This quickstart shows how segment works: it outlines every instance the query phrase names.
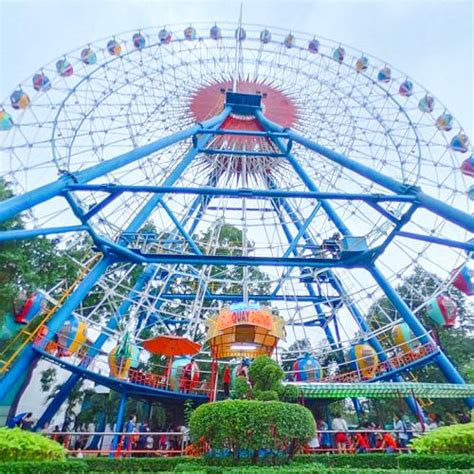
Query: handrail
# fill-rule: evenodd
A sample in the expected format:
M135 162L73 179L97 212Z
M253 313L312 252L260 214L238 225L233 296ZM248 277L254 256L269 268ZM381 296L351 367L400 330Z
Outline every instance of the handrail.
M0 374L6 372L27 344L37 337L46 323L55 313L62 304L69 296L79 284L85 276L92 265L96 263L101 258L101 254L97 254L82 268L78 276L71 286L70 285L52 307L47 311L39 322L35 319L9 341L6 346L0 354ZM7 359L8 360L3 360L4 356L23 338L25 338ZM29 328L32 323L36 326L31 332Z
M61 443L67 450L69 454L74 456L111 455L118 457L123 456L127 457L135 455L163 456L203 455L210 449L204 439L196 445L190 443L190 431L186 427L186 431L140 431L136 429L132 431L50 431L42 430L40 433ZM396 436L400 441L400 435L404 434L408 436L422 436L429 430L425 425L421 425L419 430L412 426L405 430L385 429L350 428L346 430L348 445L347 452L356 454L356 450L351 437L356 434L373 435L379 437L387 433ZM315 436L318 440L319 447L311 447L307 445L303 448L303 452L321 452L334 453L338 452L334 437L339 431L329 429L325 430L316 430ZM396 439L398 451L414 450L400 444ZM382 451L386 448L370 446L366 451ZM95 449L89 449L90 443L95 437L97 446ZM103 442L108 438L112 438L109 446L104 447ZM148 437L152 438L153 446L147 448ZM323 435L329 435L329 439L323 444ZM170 445L174 440L175 446Z

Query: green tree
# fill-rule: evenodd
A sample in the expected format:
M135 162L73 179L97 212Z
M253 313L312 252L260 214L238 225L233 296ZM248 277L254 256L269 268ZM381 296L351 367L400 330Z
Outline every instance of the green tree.
M71 249L62 249L57 240L44 237L37 237L23 240L5 241L0 242L0 323L5 314L11 311L15 300L22 291L27 292L39 289L49 289L59 281L65 279L72 281L76 278L79 269L74 259L81 260L87 247L82 247L83 242ZM26 215L21 215L0 223L0 231L18 230L25 229L28 220ZM0 178L0 202L14 196L11 186L4 180Z
M255 399L263 401L279 400L293 400L297 398L299 394L298 390L295 386L287 385L283 385L282 381L284 376L284 372L277 362L272 359L269 356L263 355L254 359L249 369L249 376L251 383L251 388L243 377L238 377L236 383L236 394L237 398L248 399Z
M40 382L41 384L41 390L44 392L49 392L51 389L53 385L56 380L57 374L56 368L52 367L41 372Z

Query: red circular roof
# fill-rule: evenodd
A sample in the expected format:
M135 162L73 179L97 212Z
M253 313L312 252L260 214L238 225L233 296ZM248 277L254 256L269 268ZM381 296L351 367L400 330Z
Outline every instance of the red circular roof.
M296 120L296 109L291 99L277 89L270 86L254 82L246 81L238 81L237 88L237 92L248 93L258 93L263 96L262 101L265 114L267 118L283 127L291 127ZM192 99L190 108L197 121L200 122L218 114L223 109L225 97L225 91L232 88L232 81L223 81L211 85L205 86L197 91ZM245 118L241 118L230 116L223 128L232 128L252 130L261 130L255 119L249 120Z
M296 120L296 108L293 102L285 94L273 87L255 82L247 81L238 81L237 92L258 94L262 95L262 102L264 113L267 118L283 127L291 127ZM221 112L224 106L225 92L232 89L232 81L224 81L202 87L194 95L191 102L190 108L197 122L204 121ZM269 140L255 137L232 136L227 138L219 137L212 142L214 146L237 149L268 149L270 145ZM225 121L221 129L262 131L263 129L256 119L246 116L230 115Z

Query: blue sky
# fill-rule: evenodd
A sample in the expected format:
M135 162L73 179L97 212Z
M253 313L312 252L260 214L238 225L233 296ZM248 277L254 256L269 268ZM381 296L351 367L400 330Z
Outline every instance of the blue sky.
M471 1L423 1L419 0L391 1L272 1L244 0L244 22L285 27L289 29L310 32L349 44L381 58L404 71L428 89L447 106L472 138L474 134L473 93L473 5ZM120 0L86 0L14 1L0 0L1 33L0 40L0 93L3 102L19 82L35 73L38 68L66 52L90 41L128 30L148 26L170 24L186 21L231 21L238 18L240 1L202 1Z

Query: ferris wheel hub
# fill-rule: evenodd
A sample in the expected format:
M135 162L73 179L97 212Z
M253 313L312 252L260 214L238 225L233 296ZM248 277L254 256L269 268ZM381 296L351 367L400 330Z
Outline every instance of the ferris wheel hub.
M213 83L200 88L193 96L190 107L191 111L198 122L205 120L228 105L232 106L233 111L222 125L220 129L246 132L253 131L259 132L265 131L254 115L254 110L263 110L266 117L284 127L290 127L296 122L297 116L296 106L291 98L277 88L257 81L246 80L237 82L237 92L232 92L232 80ZM215 138L212 143L213 149L222 149L222 154L205 157L206 162L220 172L239 175L244 174L248 177L252 176L273 174L281 165L281 161L269 156L261 156L266 152L272 153L276 151L271 141L266 137L243 135L222 135ZM235 156L224 152L227 150L238 151L254 151L260 155Z

